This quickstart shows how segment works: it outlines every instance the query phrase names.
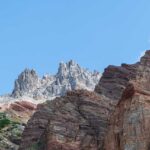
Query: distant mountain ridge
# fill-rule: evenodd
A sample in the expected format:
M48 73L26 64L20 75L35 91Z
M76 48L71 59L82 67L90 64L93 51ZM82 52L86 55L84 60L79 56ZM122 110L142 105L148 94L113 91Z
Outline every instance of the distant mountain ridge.
M88 71L88 70L81 67L75 62L72 60L66 63L61 62L59 65L58 72L54 75L45 75L41 78L37 75L36 71L32 69L26 69L19 75L17 81L16 79L14 89L10 97L17 98L24 96L39 100L42 99L52 99L56 97L65 95L67 91L75 90L80 89L85 89L91 91L95 90L94 89L96 84L98 84L101 74L95 71L93 72Z

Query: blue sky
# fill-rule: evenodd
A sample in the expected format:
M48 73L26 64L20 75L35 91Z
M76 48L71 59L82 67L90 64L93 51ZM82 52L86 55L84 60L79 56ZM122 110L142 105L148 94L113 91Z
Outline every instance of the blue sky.
M150 47L150 0L72 0L12 0L6 0L4 1L0 1L0 67L1 71L0 78L0 94L8 93L12 90L14 82L20 72L24 70L24 68L32 68L36 69L39 75L49 72L54 74L57 70L58 64L61 61L67 61L72 59L79 63L82 66L91 70L95 69L102 72L104 68L110 64L119 65L124 62L128 63L132 63L136 62L141 53Z

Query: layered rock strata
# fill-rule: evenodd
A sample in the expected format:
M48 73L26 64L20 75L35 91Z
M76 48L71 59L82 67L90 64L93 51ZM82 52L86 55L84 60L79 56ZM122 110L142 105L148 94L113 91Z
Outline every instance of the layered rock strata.
M114 110L115 106L118 102L121 97L124 90L128 84L130 80L134 79L136 70L138 64L133 65L129 65L123 64L121 67L109 66L105 71L99 83L95 88L95 92L82 91L76 91L70 92L65 96L54 100L45 104L39 106L38 110L30 120L27 126L24 131L22 141L19 150L24 150L36 147L35 149L46 150L103 150L104 146L104 138L108 128L109 123L108 119Z
M20 146L21 136L22 134L26 124L29 119L35 111L36 109L36 105L30 102L24 101L20 101L16 102L8 104L2 104L0 110L0 150L18 150L19 144Z
M136 73L136 79L129 84L124 92L122 96L122 98L118 104L117 107L110 120L110 127L108 128L108 132L106 137L105 140L105 150L150 150L150 97L150 51L147 51L144 57L142 57Z

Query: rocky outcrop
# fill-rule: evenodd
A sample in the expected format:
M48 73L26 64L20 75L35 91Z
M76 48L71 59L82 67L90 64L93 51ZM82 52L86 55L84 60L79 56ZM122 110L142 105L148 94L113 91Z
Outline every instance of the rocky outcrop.
M26 124L27 122L35 111L37 107L37 105L28 101L14 101L16 102L11 102L6 104L4 103L5 104L0 104L0 112L2 113L6 113L10 118L15 119L18 121Z
M10 104L9 110L10 109L17 111L34 111L36 109L36 105L30 102L24 101L17 101L15 102Z
M147 51L145 55L141 59L141 61L133 65L124 64L119 67L113 66L106 68L101 79L94 92L89 92L85 90L77 90L68 92L66 95L51 101L46 102L43 104L38 105L38 109L29 121L23 133L21 144L19 150L26 150L30 149L39 150L150 150L150 130L149 126L150 122L150 57L150 51ZM66 77L68 73L63 69L57 74L63 74L63 78L59 77L59 83L66 82ZM61 68L65 68L63 65Z
M66 96L58 98L45 104L39 106L38 111L34 115L29 121L27 126L24 131L22 140L20 150L24 150L33 148L43 150L99 150L97 149L103 150L104 142L104 137L108 129L109 122L109 118L115 107L121 97L124 90L128 84L130 80L135 79L136 71L138 64L133 65L129 65L123 64L121 67L109 66L105 71L99 83L95 88L95 92L79 91L75 91L69 92Z
M23 141L20 147L20 150L29 149L36 146L40 149L55 150L73 150L90 148L93 149L100 147L101 137L104 131L103 128L107 123L107 118L105 118L104 114L109 112L109 108L108 104L104 102L103 107L101 104L101 98L97 94L90 92L85 91L81 90L83 91L78 91L70 92L64 97L58 98L52 101L50 101L43 105L40 105L37 111L29 122L26 130L23 135ZM104 125L100 127L99 124L103 124ZM101 109L97 108L101 107Z
M135 85L129 85L133 88L129 87L127 88L125 94L124 92L125 99L123 98L118 105L114 113L113 112L113 116L110 120L110 127L108 128L108 132L105 141L105 150L148 150L150 149L149 145L150 141L150 131L149 127L150 119L150 103L149 101L150 97L150 93L146 94L145 91L141 90L136 90L136 89Z
M0 113L0 150L17 150L20 143L21 137L21 135L24 129L24 126L20 123L15 120L11 119L6 113Z
M110 120L110 127L108 128L108 132L105 139L105 150L149 150L150 148L150 125L149 127L150 121L150 51L147 51L144 57L142 57L136 73L136 79L130 82L130 83L125 90L120 101L117 106L114 113Z
M128 85L129 81L135 79L136 75L136 71L138 66L138 63L137 63L133 65L122 64L121 66L108 66L105 70L102 77L101 78L98 85L96 86L95 91L96 92L102 95L104 95L112 101L115 101L117 103L121 98L123 92L127 85Z
M30 102L24 101L17 101L15 102L10 104L10 105L5 112L7 112L8 115L8 112L11 117L16 116L18 118L19 118L20 121L26 124L27 122L36 110L37 106L37 105Z
M18 150L18 146L19 146L21 140L21 136L23 131L25 127L25 125L31 116L35 111L36 109L36 105L30 102L24 101L17 101L19 102L15 102L8 104L1 104L0 115L0 150Z
M42 79L38 76L34 70L25 69L25 71L21 73L18 78L15 82L15 86L13 91L12 96L16 98L24 96L30 97L36 99L52 99L56 97L56 96L60 96L64 95L68 91L79 89L86 89L92 91L93 91L100 78L101 75L97 72L90 72L86 69L81 68L78 64L71 60L67 63L60 63L58 71L56 75L44 75Z
M33 70L25 69L24 72L21 73L18 78L15 82L15 84L14 89L12 94L14 97L23 96L25 94L31 93L32 92L36 89L38 88L39 84L39 78L35 71Z
M69 92L65 97L57 98L53 101L49 101L45 104L39 106L38 111L34 115L30 121L29 121L24 133L23 134L22 142L19 150L25 150L30 149L34 147L41 150L66 150L89 149L101 149L103 137L106 131L108 123L107 120L107 116L111 110L112 104L105 100L97 94L93 92L91 92L80 90L82 91L77 91Z

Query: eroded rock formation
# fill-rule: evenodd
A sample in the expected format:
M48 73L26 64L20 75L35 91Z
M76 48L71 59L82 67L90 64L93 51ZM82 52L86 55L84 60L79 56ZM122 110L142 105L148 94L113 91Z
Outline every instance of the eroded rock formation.
M19 150L24 150L29 149L35 147L36 150L96 150L103 150L104 146L104 138L108 129L109 122L109 118L114 109L116 105L120 99L124 90L128 84L130 80L134 79L136 70L138 64L133 65L129 65L123 64L121 67L109 66L105 71L99 83L96 87L94 92L90 92L82 90L70 92L65 96L46 103L47 104L40 105L38 110L30 120L23 134L22 142Z
M136 79L130 82L130 83L125 90L122 96L122 99L120 100L114 113L110 120L110 127L108 128L108 132L105 139L105 150L150 150L150 51L147 51L144 57L142 57L140 63L136 72Z
M25 69L19 76L15 83L14 89L12 93L12 97L18 98L24 96L39 100L40 99L49 99L49 100L54 98L57 96L61 96L65 95L67 91L75 90L80 89L86 89L92 91L93 91L101 76L100 73L96 72L91 72L79 66L78 64L71 60L72 61L70 61L66 63L60 63L57 74L55 75L44 75L41 79L34 70Z
M5 104L1 104L0 107L1 107L0 110L0 150L18 150L19 144L20 146L21 136L23 131L25 127L25 125L31 116L35 111L36 109L36 105L30 102L24 101L19 101L17 102Z
M38 110L29 122L25 132L24 131L22 143L19 150L29 149L37 145L38 149L57 150L66 150L89 149L96 149L101 147L101 140L104 135L107 124L107 113L108 115L112 104L105 102L98 94L82 90L80 91L69 92L65 97L58 98L52 101L45 103L47 104L40 105ZM98 125L101 124L101 126Z
M94 92L90 92L85 90L77 90L68 92L66 95L55 99L51 101L48 101L43 104L38 105L38 109L29 121L23 133L23 134L19 150L28 150L32 149L37 150L150 150L150 126L149 128L150 120L150 51L147 51L145 55L141 59L141 61L135 64L131 65L124 64L118 67L114 66L110 66L106 68L100 81L96 87ZM63 72L64 76L67 74Z

